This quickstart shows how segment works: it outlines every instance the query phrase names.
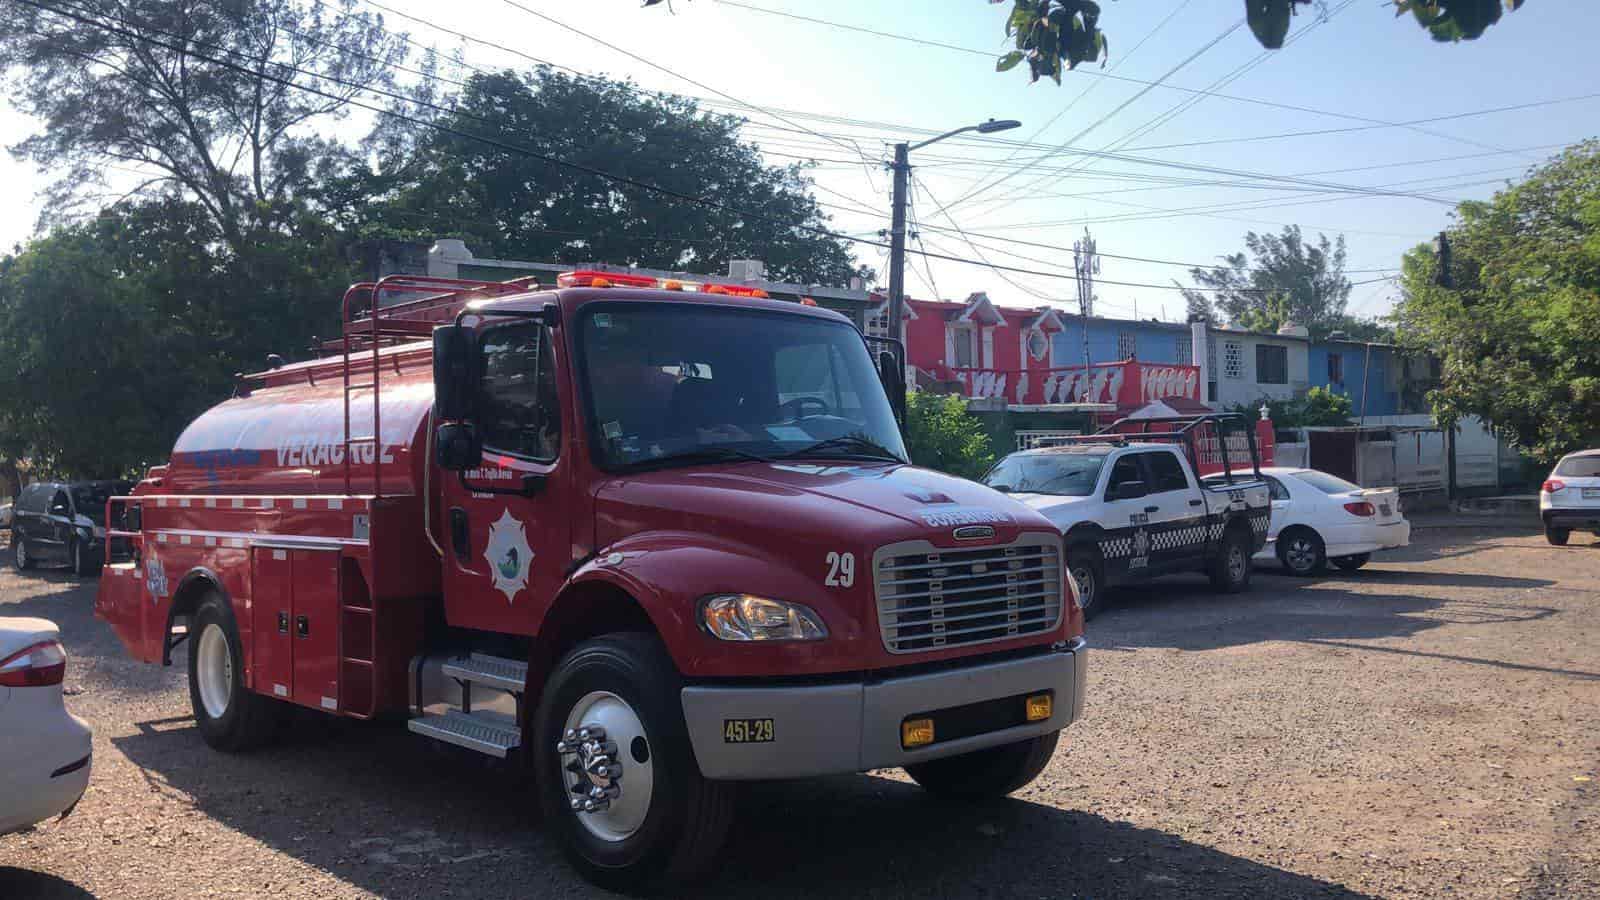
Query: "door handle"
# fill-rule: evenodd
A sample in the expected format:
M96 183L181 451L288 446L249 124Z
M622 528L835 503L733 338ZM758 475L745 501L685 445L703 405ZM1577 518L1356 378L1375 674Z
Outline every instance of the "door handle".
M277 613L277 624L278 632L282 634L288 634L289 630L289 613L281 611Z
M463 508L453 507L450 511L450 530L452 547L459 561L465 565L470 556L468 518L467 513Z
M296 616L295 622L297 638L307 638L309 634L309 625L308 616Z
M1151 513L1158 512L1160 508L1158 505L1150 505L1143 508L1146 513Z
M1188 501L1189 505L1193 507L1203 506L1203 500L1199 498L1193 498Z

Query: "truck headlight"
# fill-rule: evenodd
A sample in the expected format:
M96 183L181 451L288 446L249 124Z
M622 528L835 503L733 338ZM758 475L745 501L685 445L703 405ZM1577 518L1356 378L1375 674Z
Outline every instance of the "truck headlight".
M720 594L703 598L700 603L701 624L712 637L727 641L813 641L827 638L827 630L818 614L806 605L748 594Z

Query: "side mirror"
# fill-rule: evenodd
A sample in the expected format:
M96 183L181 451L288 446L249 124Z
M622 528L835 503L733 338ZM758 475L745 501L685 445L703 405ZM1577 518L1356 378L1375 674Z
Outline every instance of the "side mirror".
M1148 492L1145 482L1136 480L1121 482L1113 488L1111 499L1118 500L1138 499L1146 496Z
M904 426L905 387L903 380L904 374L896 355L890 351L884 351L879 354L878 360L880 379L889 398L898 423Z
M433 330L433 356L436 418L445 421L472 419L477 385L476 346L475 334L465 326L443 325ZM445 444L441 440L438 444L441 462Z
M479 466L482 460L483 444L475 426L471 423L448 422L437 426L435 437L435 457L440 468L445 470L464 471Z

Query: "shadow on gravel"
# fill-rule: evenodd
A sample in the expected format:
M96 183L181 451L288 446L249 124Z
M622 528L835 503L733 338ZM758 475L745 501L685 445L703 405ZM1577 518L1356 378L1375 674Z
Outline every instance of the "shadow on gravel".
M0 897L30 900L94 900L95 895L88 890L54 875L10 867L0 867Z
M1346 888L1218 851L1160 831L1017 798L967 805L946 805L903 782L869 775L746 786L722 867L689 895L712 897L920 896L927 895L1150 897L1359 897ZM239 757L206 749L193 726L175 721L143 723L141 733L111 740L155 784L168 785L192 797L198 811L279 851L384 897L434 897L464 889L473 897L597 895L565 864L534 818L532 792L523 778L423 742L392 726L359 724L329 730L325 742L282 745Z

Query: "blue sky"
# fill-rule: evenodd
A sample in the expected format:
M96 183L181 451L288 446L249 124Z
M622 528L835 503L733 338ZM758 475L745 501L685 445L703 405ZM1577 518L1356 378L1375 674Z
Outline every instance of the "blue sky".
M760 7L982 51L1001 52L1006 5L967 0L915 5L831 0L683 0L643 10L636 0L518 3L651 60L648 66L501 0L468 0L447 4L390 0L384 5L584 71L631 78L644 87L709 97L718 110L739 111L752 121L745 133L777 162L818 159L814 177L839 231L869 237L887 225L889 178L881 165L892 143L995 117L1020 119L1025 127L992 138L953 139L918 153L916 204L926 250L1024 268L1071 271L1071 252L1008 243L1009 239L1067 247L1089 227L1102 253L1200 263L1240 248L1245 230L1278 230L1286 223L1347 238L1352 281L1392 274L1402 252L1448 224L1451 200L1482 198L1561 146L1593 135L1600 97L1407 127L1374 127L1350 116L1393 123L1569 98L1600 90L1600 62L1587 39L1600 13L1586 4L1533 0L1475 42L1441 46L1373 0L1333 0L1295 20L1299 38L1214 91L1320 113L1210 96L1164 119L1196 94L1172 88L1209 89L1264 53L1239 21L1238 0L1117 0L1103 4L1111 64L1065 75L1061 86L994 72L993 58L809 23L750 9ZM1003 304L1032 306L1076 296L1070 281L949 262L913 260L907 288L916 296L960 297L981 289ZM1183 301L1175 290L1112 284L1188 282L1181 266L1104 257L1097 311L1104 315L1182 318ZM45 179L7 157L0 161L0 242L7 246L31 233ZM481 66L526 66L526 60L390 17L390 24ZM1391 308L1394 287L1382 281L1355 287L1350 311L1373 316ZM0 135L8 144L25 135L32 124L10 110L0 113ZM882 250L861 245L859 260L887 272ZM1290 131L1361 130L1264 140ZM1072 151L1116 151L1121 159L1092 158ZM366 124L357 118L341 127L352 136ZM1372 187L1430 197L1371 194ZM1366 191L1327 193L1328 185Z

